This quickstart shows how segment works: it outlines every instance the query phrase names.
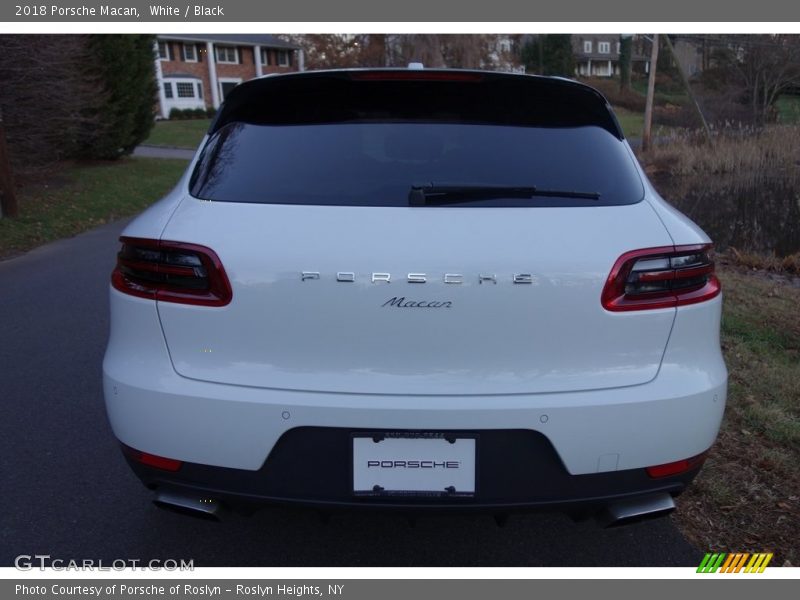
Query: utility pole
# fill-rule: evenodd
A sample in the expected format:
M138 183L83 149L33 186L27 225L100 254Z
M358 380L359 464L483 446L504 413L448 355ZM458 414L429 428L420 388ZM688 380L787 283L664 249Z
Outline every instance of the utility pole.
M651 143L651 137L652 119L656 69L659 45L659 34L654 34L652 41L652 45L650 61L648 84L642 141L642 150L645 151L649 150Z
M710 129L708 124L692 91L687 77L674 49L673 45L668 35L665 35L665 39L666 45L675 63L685 89L691 101L693 107L704 128L706 139L709 144L713 143Z
M18 216L18 206L14 187L14 183L6 141L4 125L3 124L2 110L0 107L0 217L4 216L13 218Z

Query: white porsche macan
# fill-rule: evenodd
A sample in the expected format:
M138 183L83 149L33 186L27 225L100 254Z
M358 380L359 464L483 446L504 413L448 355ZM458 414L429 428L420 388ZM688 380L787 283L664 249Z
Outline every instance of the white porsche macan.
M324 508L488 510L554 509L618 524L667 513L698 471L718 432L726 399L727 372L719 347L721 296L708 236L658 196L646 178L605 99L590 87L565 79L483 72L411 68L321 71L263 77L240 85L227 96L188 170L174 190L126 226L111 287L111 333L103 367L107 415L129 463L164 508L215 519L226 506L246 510L270 503L299 503Z

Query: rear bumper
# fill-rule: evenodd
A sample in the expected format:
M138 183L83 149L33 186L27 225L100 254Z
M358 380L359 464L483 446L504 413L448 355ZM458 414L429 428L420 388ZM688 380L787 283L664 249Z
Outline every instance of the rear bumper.
M254 471L185 463L175 472L167 472L137 462L131 449L122 447L132 469L148 488L201 499L208 498L230 506L248 509L271 503L294 504L331 509L454 510L555 510L591 515L608 506L625 500L662 494L679 495L699 471L698 467L677 476L654 479L649 477L644 468L584 475L570 475L564 467L552 445L543 434L528 430L482 430L463 432L478 437L480 450L477 455L475 495L467 497L442 495L438 496L355 495L352 489L352 434L359 432L344 428L302 427L287 431L280 439L261 468Z
M384 431L480 432L483 440L478 458L481 477L488 477L471 500L454 500L468 507L539 507L605 503L609 500L661 491L678 494L692 477L649 480L643 468L669 463L702 454L715 442L726 400L727 372L719 350L719 299L679 310L658 375L646 385L562 393L447 396L324 393L218 384L183 378L173 369L153 302L128 297L125 312L112 310L111 336L103 366L107 414L116 437L128 447L186 463L177 474L156 472L137 465L133 467L148 486L190 489L243 500L391 507L398 499L354 499L349 492L350 445L336 438L344 431ZM309 429L315 432L306 443L293 442L296 435ZM434 502L431 506L454 506L452 498ZM428 501L407 499L398 505L424 504Z

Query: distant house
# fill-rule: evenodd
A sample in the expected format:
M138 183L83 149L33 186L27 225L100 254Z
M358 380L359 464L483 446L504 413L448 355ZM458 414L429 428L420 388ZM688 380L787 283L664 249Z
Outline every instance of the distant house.
M619 76L620 34L600 34L594 35L578 34L572 36L572 45L576 63L576 75L584 77L610 77ZM650 63L649 58L650 42L642 36L633 36L632 53L632 68L633 72L648 73Z
M226 35L220 34L200 35L166 34L157 36L157 55L155 69L159 90L158 115L162 118L168 118L172 109L218 108L225 97L237 84L249 79L267 74L303 70L303 55L300 47L271 35Z
M706 43L705 38L692 36L671 36L676 57L687 77L693 77L699 75L704 69L709 60L708 55L709 51Z

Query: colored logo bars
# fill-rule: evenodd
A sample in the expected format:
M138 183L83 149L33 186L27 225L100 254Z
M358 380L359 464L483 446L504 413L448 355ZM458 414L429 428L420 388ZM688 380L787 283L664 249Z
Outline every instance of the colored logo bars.
M741 571L745 573L763 573L773 556L773 553L756 553L752 554L746 553L706 553L697 570L698 573L714 573L718 571L721 573L738 573Z

